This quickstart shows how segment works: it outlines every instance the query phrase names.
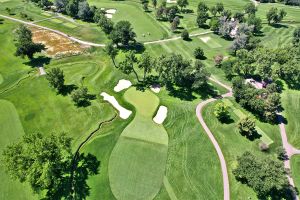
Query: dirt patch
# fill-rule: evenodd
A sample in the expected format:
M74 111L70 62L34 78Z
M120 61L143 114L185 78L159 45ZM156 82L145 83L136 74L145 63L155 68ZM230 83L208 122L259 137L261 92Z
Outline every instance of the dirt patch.
M66 55L75 55L79 54L84 50L88 48L90 46L79 44L69 39L68 38L53 32L46 30L38 28L31 27L31 28L33 35L33 41L36 43L42 43L47 47L46 52L49 56L58 57Z

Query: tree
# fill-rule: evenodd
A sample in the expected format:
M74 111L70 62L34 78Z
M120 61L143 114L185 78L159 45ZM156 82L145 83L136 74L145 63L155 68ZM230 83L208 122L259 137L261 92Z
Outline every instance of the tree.
M212 18L210 21L209 25L211 30L215 32L218 32L219 28L219 19L217 18Z
M222 2L218 2L216 5L217 11L219 14L223 12L224 10L224 6Z
M217 13L218 13L217 8L216 6L211 6L209 9L209 10L213 17L216 17Z
M239 22L240 23L244 22L245 21L244 14L245 13L240 12L236 12L235 14L234 12L233 18Z
M74 102L76 106L82 106L86 104L87 103L89 103L89 99L88 90L86 87L82 87L77 89L73 91L72 90L71 97Z
M32 38L32 33L30 29L29 29L24 25L20 25L15 31L16 35L15 39L16 41L15 45L17 49L15 53L16 56L20 56L22 57L26 56L30 59L33 59L33 55L36 53L40 52L45 49L45 46L43 44L39 43L33 43Z
M78 199L85 199L90 190L86 182L88 177L88 176L97 174L100 162L93 155L89 154L87 156L78 153L78 157L72 154L72 150L71 143L72 139L65 134L49 134L49 135L37 133L35 134L27 134L23 136L21 140L10 145L5 148L2 154L2 162L5 169L12 178L21 182L28 182L34 192L46 197L41 199L75 199L74 196L78 197Z
M91 21L93 17L89 5L87 1L80 1L78 4L78 13L77 15L81 20L86 21Z
M138 82L140 82L137 72L135 71L134 64L138 62L138 60L133 51L129 51L125 56L125 58L121 63L120 61L119 68L124 74L131 74L133 72L135 75Z
M151 73L152 69L155 64L153 59L152 58L149 54L148 52L143 52L143 53L140 58L138 62L138 66L139 68L144 70L143 80L145 83L147 75L147 74Z
M117 45L120 43L123 45L128 45L130 41L131 42L136 42L135 37L136 37L136 33L134 32L132 27L131 26L130 22L126 21L119 21L115 26L109 37L112 39L113 43Z
M272 160L268 157L262 158L255 156L249 152L247 150L242 156L238 157L237 162L238 163L236 169L233 170L233 173L238 181L246 184L254 190L257 194L259 199L292 199L292 192L287 178L285 169L284 168L283 163L278 161Z
M254 27L253 30L254 33L259 33L261 31L262 27L262 20L254 15L249 15L248 20L247 18L247 23L249 26L253 26Z
M255 5L251 2L249 2L249 3L245 5L244 9L245 13L251 15L252 13L252 15L256 13L257 9Z
M57 89L58 92L61 92L63 90L64 86L64 75L62 70L58 68L52 68L46 75L46 79L48 80L50 85L54 88Z
M189 5L188 0L178 0L177 3L177 4L181 9L182 12L183 8L187 7Z
M209 18L209 16L207 12L199 12L197 16L197 23L199 27L205 27L206 23L206 22Z
M233 53L235 55L237 50L241 49L246 48L246 47L248 40L248 36L245 34L240 34L242 35L237 35L233 42L232 43L231 47L230 48L230 49Z
M251 139L252 138L257 134L257 132L255 128L256 124L255 126L255 120L250 118L249 116L248 116L244 118L239 121L238 126L239 131L241 135L246 136L246 137Z
M282 20L287 14L285 10L281 9L278 11L279 10L275 7L273 7L267 12L266 17L267 19L269 24L275 24L281 22Z
M203 88L203 86L207 86L207 81L210 74L207 70L205 66L201 61L197 60L196 60L194 65L194 69L189 73L190 76L193 75L193 78L191 80L192 84L192 88L197 90L198 89Z
M194 57L197 59L203 59L204 57L204 52L202 48L201 47L197 47L194 51Z
M55 6L58 12L64 13L66 12L66 8L68 3L68 0L55 0L54 3Z
M112 42L108 43L105 47L105 52L109 55L112 60L115 67L116 67L115 61L115 57L116 57L118 53L118 49L116 48Z
M171 24L171 30L174 32L176 30L180 23L180 20L178 16L176 16Z
M78 13L78 2L79 4L78 0L69 0L69 1L66 7L66 11L68 15L72 17L76 17Z
M219 67L221 64L224 58L223 55L216 55L214 58L215 66Z
M198 14L200 12L207 12L208 10L208 6L204 3L206 2L201 2L203 1L199 2L197 9Z
M190 39L189 34L189 32L185 29L184 29L181 34L181 38L184 40L189 40Z
M217 103L214 108L214 114L219 121L223 122L229 118L229 116L228 107L222 102L218 103Z
M293 35L293 45L295 46L299 46L300 44L300 27L298 27L294 30Z
M157 0L152 0L152 3L155 9L157 6Z
M143 3L143 7L144 11L148 11L149 10L148 6L148 2L147 1Z
M109 34L113 31L114 27L114 25L111 19L108 19L103 12L99 11L95 12L98 13L93 17L96 17L95 21L98 20L98 24L101 28L105 34Z

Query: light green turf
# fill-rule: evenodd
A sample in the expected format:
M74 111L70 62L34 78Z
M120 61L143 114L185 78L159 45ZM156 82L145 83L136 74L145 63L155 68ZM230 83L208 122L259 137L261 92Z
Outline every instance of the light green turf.
M14 106L11 102L4 100L0 100L0 138L1 136L0 145L0 153L8 145L20 138L24 133L22 125L17 112ZM28 184L22 184L17 181L11 180L8 174L5 173L4 169L0 166L0 175L1 179L0 184L0 199L22 199L27 200L36 199L36 197L31 194L31 191Z
M284 110L284 115L287 119L286 130L289 142L295 147L299 149L300 149L300 91L295 90L291 90L286 88L283 92L281 98L282 96L282 103Z
M0 84L4 83L3 82L3 77L0 73Z
M295 185L299 191L300 187L300 155L294 155L293 157L292 155L291 161L291 165L292 175Z
M237 181L231 171L236 167L236 157L242 155L245 151L249 151L257 156L262 157L267 156L266 154L272 158L276 159L275 148L281 145L281 140L279 130L277 125L272 125L258 121L256 121L257 125L275 142L270 145L269 153L264 153L259 150L259 146L260 140L251 141L245 137L241 136L238 130L237 125L240 119L233 111L232 109L229 110L230 116L233 121L228 124L224 123L220 123L213 113L214 106L220 101L217 101L210 104L204 108L203 113L204 119L207 125L210 129L214 135L220 146L224 155L227 165L229 174L231 198L236 200L253 199L257 199L256 195L253 190ZM230 101L236 109L243 110L236 102Z
M55 18L54 19L50 19L51 22L59 23L63 23L63 21Z
M68 27L71 28L76 28L77 26L77 25L70 23L66 22L68 23L64 23L63 25Z
M163 181L167 156L168 144L168 135L163 126L155 124L152 119L152 118L159 104L159 98L151 92L147 90L143 92L138 91L134 88L131 88L124 93L124 99L136 108L136 114L133 120L123 131L111 155L109 162L109 174L111 189L116 198L120 200L153 199L161 188Z
M237 109L229 99L224 99L223 101L232 109L234 114L241 119L246 117L246 115L239 109ZM256 130L261 136L260 140L269 145L270 145L274 142L273 141L260 127L256 126L255 127Z
M53 16L51 14L46 12L42 12L41 14L45 16L49 16L47 17Z
M205 43L208 47L213 48L219 48L223 46L217 42L219 41L215 40L217 39L212 38L209 36L207 37L211 38L206 42L205 42L201 40L204 44ZM200 36L199 39L206 37L204 36Z

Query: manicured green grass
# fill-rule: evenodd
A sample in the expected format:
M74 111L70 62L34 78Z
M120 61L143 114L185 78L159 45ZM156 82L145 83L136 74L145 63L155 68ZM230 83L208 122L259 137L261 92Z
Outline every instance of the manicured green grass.
M165 169L168 147L168 135L162 125L158 125L153 122L152 118L159 104L159 99L151 92L147 90L142 92L130 87L130 89L124 93L124 99L136 108L136 114L133 120L123 131L111 155L109 162L109 175L111 188L114 194L117 199L153 199L159 191L162 185Z
M252 189L241 183L237 182L232 172L236 165L236 157L242 155L245 151L249 151L259 157L268 156L273 157L271 158L276 159L274 149L280 145L281 145L281 140L279 130L277 125L272 125L256 121L257 125L275 142L270 145L270 148L268 152L264 153L259 150L258 145L260 140L251 141L241 135L238 130L237 125L239 118L233 111L234 110L230 109L230 116L233 122L228 124L224 123L220 123L216 118L213 113L214 106L218 101L208 105L204 108L203 113L204 119L210 129L213 133L219 144L220 145L225 158L228 169L230 182L231 194L231 199L248 199L249 197L252 199L257 199L256 195ZM234 107L245 112L238 104L231 100Z
M54 19L50 19L51 22L58 23L63 23L63 21L55 18Z
M24 133L24 131L20 120L17 111L12 103L8 101L0 99L0 133L1 137L0 144L0 153L4 148L4 147L19 139ZM0 164L0 175L1 179L0 186L0 199L23 199L27 200L36 199L36 196L32 195L32 191L30 189L28 184L22 184L15 180L12 180L9 176L4 170Z
M63 25L68 27L71 28L76 28L77 26L77 25L70 23L64 23Z
M300 149L300 91L295 90L291 90L286 88L283 92L281 98L282 96L282 105L284 109L284 116L287 120L286 129L288 140L294 147Z
M290 162L291 160L291 165L292 175L295 185L299 191L300 185L300 173L299 175L300 169L300 155L294 155L294 157L293 155L291 159Z

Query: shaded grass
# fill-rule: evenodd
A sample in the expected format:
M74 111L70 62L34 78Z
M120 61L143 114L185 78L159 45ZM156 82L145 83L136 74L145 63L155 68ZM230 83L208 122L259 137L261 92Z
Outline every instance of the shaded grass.
M230 116L233 120L233 123L227 124L220 123L214 115L213 112L214 107L220 100L219 100L210 104L204 108L203 113L204 119L210 129L213 133L219 144L221 148L225 158L228 170L230 183L231 197L233 199L238 199L242 200L251 198L252 199L257 199L256 195L252 189L236 181L232 171L237 165L236 158L241 155L246 151L249 151L255 155L259 157L269 156L274 159L277 159L275 153L275 148L281 145L281 140L279 131L278 126L260 122L256 121L257 125L275 142L270 145L270 148L268 152L264 153L260 151L258 145L260 140L251 141L241 135L238 130L237 125L239 118L233 112L230 108ZM233 106L238 109L245 111L236 103L232 101Z

